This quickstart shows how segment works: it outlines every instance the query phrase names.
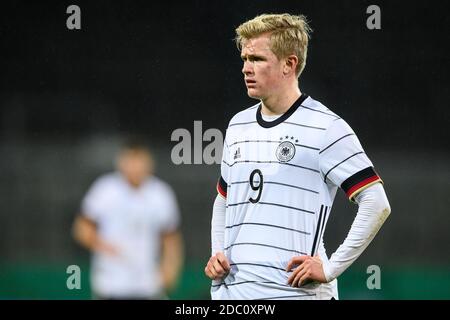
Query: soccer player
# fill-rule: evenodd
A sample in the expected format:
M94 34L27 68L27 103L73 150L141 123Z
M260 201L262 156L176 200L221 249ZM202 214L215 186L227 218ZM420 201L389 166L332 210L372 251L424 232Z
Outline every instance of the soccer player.
M92 252L91 285L95 299L165 299L167 291L175 286L182 264L183 251L180 232L178 228L180 219L177 202L174 193L169 185L153 175L153 161L149 149L141 141L129 141L122 147L117 159L117 171L102 176L95 181L82 201L82 211L74 223L74 236L77 241Z
M213 299L338 299L337 278L358 258L372 240L390 213L390 207L381 180L351 127L340 117L321 103L300 91L298 80L305 66L310 29L304 16L285 14L264 14L242 24L236 30L236 40L243 62L243 73L248 95L261 101L255 105L238 113L231 119L225 137L221 175L217 187L218 193L213 206L211 235L212 239L212 254L205 268L206 275L212 279L211 295ZM344 191L350 200L358 205L358 212L345 240L328 259L323 242L323 236L338 186Z

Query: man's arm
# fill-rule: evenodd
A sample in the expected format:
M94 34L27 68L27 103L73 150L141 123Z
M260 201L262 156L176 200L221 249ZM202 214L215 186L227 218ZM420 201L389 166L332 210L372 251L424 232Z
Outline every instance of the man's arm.
M224 197L218 194L216 198L213 206L213 210L211 222L211 256L215 255L218 252L222 252L224 248L224 240L225 222L226 200Z
M96 223L82 214L81 214L76 217L72 230L72 233L75 240L81 245L87 249L93 252L97 252L111 255L112 256L118 256L118 249L110 244L102 240L98 235Z
M223 252L224 243L226 200L222 195L218 194L213 205L213 211L211 223L211 256L204 270L206 275L213 280L217 280L224 277L230 271L230 266L228 261Z
M381 183L377 183L359 193L355 198L356 202L359 206L357 214L353 222L349 232L345 240L331 257L328 264L324 266L324 272L328 282L336 278L346 270L361 254L367 247L374 238L385 221L390 214L391 210L385 191Z
M178 231L164 232L161 237L162 247L162 254L161 258L160 267L163 285L163 286L167 292L174 288L177 282L184 259L184 253L181 233Z
M320 258L307 256L295 257L288 263L287 271L295 265L299 265L289 278L288 282L294 286L298 286L308 280L312 280L320 282L329 282L336 278L341 274L358 258L371 242L391 212L390 206L383 187L381 183L377 183L360 192L355 198L356 202L359 206L357 214L353 222L349 232L345 240L331 257L328 263L323 263Z

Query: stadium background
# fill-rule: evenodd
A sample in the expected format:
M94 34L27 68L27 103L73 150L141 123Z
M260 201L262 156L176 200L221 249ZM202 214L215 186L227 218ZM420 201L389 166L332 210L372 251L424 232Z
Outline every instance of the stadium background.
M147 138L156 155L158 175L174 186L182 211L186 263L179 286L170 296L175 299L209 299L209 282L203 275L204 262L209 258L210 217L219 165L174 165L169 156L174 143L169 139L175 128L185 128L192 132L195 119L203 121L203 129L217 128L224 132L231 115L255 102L247 98L241 73L241 62L233 41L234 28L246 19L265 12L306 13L314 30L310 44L307 66L301 79L301 89L325 104L344 118L355 130L383 179L392 208L392 214L378 236L357 262L339 279L342 299L450 299L449 215L450 199L448 79L449 56L447 50L449 17L444 0L427 3L373 1L235 1L217 2L195 1L74 2L81 7L82 31L69 31L66 27L66 9L72 2L15 2L2 4L0 15L0 299L89 299L89 255L71 239L70 229L82 196L96 176L112 169L114 153L123 137L129 134L141 134ZM344 238L356 210L339 191L325 237L328 253L332 252ZM372 3L381 7L382 29L373 31L366 29L366 9ZM73 264L81 265L82 290L66 289L66 267ZM368 265L379 265L381 269L381 290L367 290Z

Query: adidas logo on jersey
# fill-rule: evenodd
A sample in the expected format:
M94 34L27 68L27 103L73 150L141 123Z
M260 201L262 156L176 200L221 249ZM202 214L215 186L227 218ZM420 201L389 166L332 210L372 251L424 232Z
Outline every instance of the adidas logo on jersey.
M240 151L240 147L239 146L234 155L234 160L235 160L241 157Z

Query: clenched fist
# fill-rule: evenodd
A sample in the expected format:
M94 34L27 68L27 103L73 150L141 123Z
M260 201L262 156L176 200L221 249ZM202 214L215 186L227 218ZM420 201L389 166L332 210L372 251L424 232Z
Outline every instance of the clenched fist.
M205 273L209 278L213 280L217 280L223 278L230 270L230 265L228 261L228 260L223 253L224 252L217 252L215 255L211 256L205 268Z

